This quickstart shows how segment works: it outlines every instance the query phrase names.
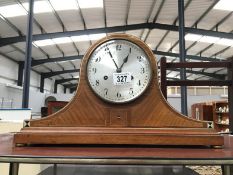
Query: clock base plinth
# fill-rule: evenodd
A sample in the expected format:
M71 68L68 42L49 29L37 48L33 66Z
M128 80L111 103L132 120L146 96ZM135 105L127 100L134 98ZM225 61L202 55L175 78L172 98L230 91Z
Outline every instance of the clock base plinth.
M208 129L204 129L182 128L114 128L74 127L26 127L19 132L14 135L14 142L15 146L25 144L25 145L36 144L76 144L103 144L136 145L196 145L219 146L223 146L223 136L220 135L213 130Z

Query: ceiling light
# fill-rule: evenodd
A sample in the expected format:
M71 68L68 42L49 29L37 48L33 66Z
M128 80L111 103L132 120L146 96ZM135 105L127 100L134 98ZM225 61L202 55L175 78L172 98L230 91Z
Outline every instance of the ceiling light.
M220 10L233 11L233 1L231 0L220 0L214 7L214 9Z
M77 36L65 37L49 39L41 40L34 41L33 45L41 47L45 46L57 44L61 44L75 42L85 41L96 40L100 39L106 36L106 34L104 33L100 34L84 35Z
M66 61L59 61L59 63L65 63L70 61L68 60L64 60Z
M189 34L191 33L185 35L185 40L192 41L197 41L201 39L202 35L194 34Z
M88 35L82 35L78 36L72 36L71 39L75 42L86 41L90 40L89 39Z
M10 5L0 7L0 13L3 17L7 17L26 16L27 14L25 10L26 8L27 12L29 9L29 3L27 2L22 4L24 7L25 8L24 10L20 5L16 4ZM74 10L78 9L77 5L75 0L65 0L67 1L50 0L51 3L55 10L61 11L64 10ZM48 2L43 0L44 1L35 1L34 4L34 13L36 14L41 13L45 13L52 12L52 9ZM103 8L103 0L78 0L80 8L84 8L82 9L89 8Z
M78 0L79 6L79 7L84 9L87 8L103 8L103 0Z
M205 36L203 37L199 40L200 42L211 43L215 43L219 40L221 39L218 37Z
M42 13L52 12L52 8L50 6L47 1L35 1L34 4L34 12L35 14ZM22 5L23 5L28 12L29 9L29 3L23 3Z
M222 45L229 46L233 46L233 40L229 39L225 39L223 38L221 39L218 37L204 36L196 34L186 34L185 39L186 40L190 41L194 41L208 43L212 43Z
M233 40L229 39L220 39L216 44L227 46L233 46Z
M90 40L98 40L106 36L106 34L104 33L102 34L95 34L89 35Z
M100 33L102 34L95 34L87 35L73 36L70 38L75 42L86 41L93 40L97 40L102 38L106 36L106 34L104 33Z
M4 16L5 17L12 17L19 16L23 16L27 14L25 10L20 6L17 4L12 5L4 6L0 7L0 14Z
M33 42L32 41L32 45L37 48L39 47Z
M0 14L0 18L5 21L7 20Z
M55 42L53 43L60 44L66 43L70 43L73 41L69 38L71 37L60 37L62 38L57 38L51 39Z
M153 46L152 48L153 44L149 44L151 43L147 44L151 49L153 48Z
M65 2L60 0L50 0L51 3L54 9L58 11L69 10L76 10L78 9L76 0L66 0Z
M46 39L44 40L40 40L34 41L35 44L40 47L51 45L52 45L56 44L50 39Z

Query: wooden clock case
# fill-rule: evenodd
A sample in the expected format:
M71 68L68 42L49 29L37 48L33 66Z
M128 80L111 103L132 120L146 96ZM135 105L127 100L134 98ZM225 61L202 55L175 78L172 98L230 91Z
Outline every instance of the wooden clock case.
M14 142L16 145L21 144L105 144L129 144L152 145L211 145L218 146L223 145L223 137L218 134L211 126L211 122L199 121L184 116L173 109L164 98L161 92L158 81L156 60L150 48L140 40L130 35L122 34L113 34L101 39L89 48L82 61L80 75L79 85L75 95L68 105L60 111L45 118L33 120L29 120L29 127L23 127L20 132L14 134ZM138 98L131 102L123 104L116 104L105 102L95 95L88 83L86 69L88 60L95 48L110 39L126 39L132 41L143 49L148 57L151 64L152 72L152 79L149 86L143 94Z

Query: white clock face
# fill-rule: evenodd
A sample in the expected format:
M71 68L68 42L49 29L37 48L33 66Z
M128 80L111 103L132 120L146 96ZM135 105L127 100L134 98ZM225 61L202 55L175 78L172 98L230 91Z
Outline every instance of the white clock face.
M145 91L149 84L152 76L151 68L149 60L142 48L131 42L127 40L119 39L110 40L102 44L96 48L90 57L87 66L87 76L89 84L94 92L100 97L106 101L116 103L125 103L133 100L141 95Z

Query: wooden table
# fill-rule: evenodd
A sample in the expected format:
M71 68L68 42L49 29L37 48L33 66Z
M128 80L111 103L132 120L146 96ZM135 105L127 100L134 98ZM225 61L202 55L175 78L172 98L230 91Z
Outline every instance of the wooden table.
M0 134L0 162L10 163L10 174L13 175L17 174L19 163L53 164L65 164L108 165L223 165L225 168L225 174L230 174L229 165L233 165L233 136L225 135L224 140L225 144L223 148L195 147L186 147L178 146L180 147L148 146L91 146L85 145L79 146L75 145L71 146L48 146L14 147L13 142L13 136L12 132L7 134Z

